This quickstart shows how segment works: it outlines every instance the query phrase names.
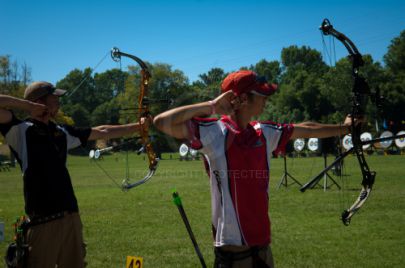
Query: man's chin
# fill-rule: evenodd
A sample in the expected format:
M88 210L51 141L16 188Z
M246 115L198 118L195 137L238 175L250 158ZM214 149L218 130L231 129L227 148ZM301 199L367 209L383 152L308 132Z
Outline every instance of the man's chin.
M35 116L31 117L39 121L46 122L50 120L50 119L54 119L55 117L51 115L53 114L48 113L48 114L40 116Z
M58 113L56 111L55 113L51 112L48 114L48 115L50 119L55 119Z

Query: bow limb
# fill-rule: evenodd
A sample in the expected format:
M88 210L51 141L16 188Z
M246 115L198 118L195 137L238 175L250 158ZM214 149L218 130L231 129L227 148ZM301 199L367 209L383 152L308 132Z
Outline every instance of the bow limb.
M147 99L149 82L151 75L146 64L139 58L133 55L121 52L118 48L114 47L111 52L111 56L114 61L119 61L123 55L124 56L130 58L138 63L141 68L141 80L139 96L138 101L138 107L139 111L138 116L138 120L140 128L140 132L142 143L142 148L138 152L138 154L144 152L148 155L149 167L149 171L145 177L135 182L131 183L128 177L123 180L122 185L122 190L128 190L144 183L150 179L155 173L159 162L159 159L154 151L148 132L148 126L142 122L142 117L146 117L150 116L149 105L148 97Z
M370 170L365 158L360 137L361 133L361 124L355 124L354 119L364 115L366 105L371 94L367 81L359 75L359 67L364 65L363 59L357 48L351 40L346 36L333 28L328 19L324 19L320 28L324 35L331 35L341 41L346 48L350 56L349 57L352 62L352 76L354 80L352 91L352 109L351 130L353 145L353 150L358 160L362 176L362 188L358 197L351 207L345 210L342 214L342 220L345 225L349 224L352 217L363 205L368 198L372 189L376 176L376 172Z

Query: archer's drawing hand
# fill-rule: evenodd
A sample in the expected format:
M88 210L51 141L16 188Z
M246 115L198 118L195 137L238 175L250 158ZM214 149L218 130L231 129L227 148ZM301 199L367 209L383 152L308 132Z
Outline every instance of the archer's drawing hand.
M237 98L232 91L228 91L220 95L214 100L215 110L217 114L227 114L225 115L233 114L235 110L239 108L239 103L236 102Z
M347 115L343 124L345 124L343 125L350 128L350 126L351 128L353 121L356 127L359 124L366 122L366 118L363 116L355 118L354 119L352 122L352 117L350 113L349 115Z
M32 116L35 117L40 118L44 116L48 113L48 109L45 105L33 102L31 102L30 105L29 111Z
M140 124L143 128L148 129L151 124L152 124L153 120L153 119L152 115L147 115L149 116L143 117L140 119Z

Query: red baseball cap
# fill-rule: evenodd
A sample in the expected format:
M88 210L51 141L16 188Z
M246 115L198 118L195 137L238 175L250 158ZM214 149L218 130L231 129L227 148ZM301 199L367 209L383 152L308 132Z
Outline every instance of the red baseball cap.
M255 72L246 70L241 70L236 72L230 73L223 81L221 86L222 92L226 92L231 90L238 96L243 93L248 93L250 92L254 94L264 96L268 96L274 93L277 88L277 84L269 84L265 78L266 77L259 77Z

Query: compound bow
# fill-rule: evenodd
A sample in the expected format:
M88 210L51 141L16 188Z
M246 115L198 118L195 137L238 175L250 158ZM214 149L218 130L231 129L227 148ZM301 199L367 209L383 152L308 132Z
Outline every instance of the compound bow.
M354 121L364 115L365 108L369 98L373 95L377 100L381 96L375 96L371 92L367 82L359 73L359 68L364 65L364 62L362 56L352 41L347 37L333 28L328 19L324 19L320 28L320 29L324 35L330 35L336 38L343 43L349 53L349 58L352 63L352 76L354 80L352 91L351 131L353 147L344 153L329 166L325 169L315 178L303 186L300 190L303 192L307 189L315 186L318 182L324 173L328 171L335 164L340 162L345 156L354 151L359 163L362 174L362 188L358 197L351 207L345 210L342 214L342 220L345 225L348 225L353 215L358 211L368 198L372 189L376 175L376 171L371 171L365 159L360 137L361 133L361 124L359 123L355 124Z
M349 58L352 63L352 76L354 81L352 91L352 103L351 126L351 131L353 147L340 155L337 159L310 181L301 187L301 192L314 187L327 171L342 161L344 157L354 152L358 160L362 174L362 188L358 197L351 207L343 211L341 219L345 225L349 225L350 221L353 216L363 205L368 198L371 192L376 176L376 171L371 171L365 159L363 149L363 145L371 144L394 139L404 138L405 134L383 138L379 138L365 141L360 140L361 130L361 123L355 124L355 120L364 115L365 109L369 98L374 101L376 105L380 108L382 103L383 98L377 89L375 93L372 93L367 82L359 73L359 68L364 65L362 56L352 41L346 36L333 28L328 19L324 19L320 28L324 35L330 35L336 38L343 43L349 53Z
M345 225L349 224L352 216L358 211L368 198L372 189L376 175L376 171L371 171L365 159L360 137L361 133L361 123L355 124L354 120L364 115L366 106L369 98L373 95L377 99L381 97L371 93L370 88L367 82L359 73L359 68L364 65L363 59L357 48L351 40L343 34L334 29L328 19L324 19L320 28L320 29L324 35L331 35L343 43L349 53L349 58L352 63L352 76L354 81L352 91L351 136L352 136L353 150L358 160L362 175L362 188L358 197L351 207L342 213L342 220Z
M141 73L141 80L139 96L138 101L138 120L140 124L140 134L142 142L142 146L138 153L146 152L148 156L149 164L149 170L146 176L140 180L130 183L130 178L126 177L122 183L122 189L127 190L140 185L146 182L153 176L156 171L159 161L159 159L153 149L148 133L148 127L144 126L141 122L142 117L148 117L150 114L149 110L149 106L150 102L147 96L148 92L149 81L151 77L151 75L146 64L139 58L133 55L121 52L118 48L114 47L111 51L111 56L114 61L120 61L122 56L127 57L137 62L141 68L140 75Z

